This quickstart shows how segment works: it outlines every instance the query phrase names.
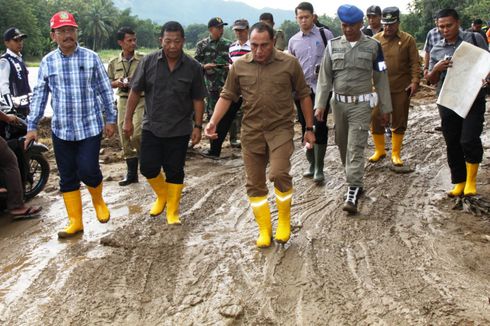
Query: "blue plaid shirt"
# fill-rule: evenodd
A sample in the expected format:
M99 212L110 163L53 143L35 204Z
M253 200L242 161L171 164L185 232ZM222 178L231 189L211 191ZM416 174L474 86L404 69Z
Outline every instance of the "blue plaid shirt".
M105 113L106 123L116 124L116 113L113 102L113 91L108 77L102 62L96 53L83 47L78 46L71 56L65 56L59 48L51 52L42 59L38 74L37 84L34 89L30 109L30 113L27 119L28 125L28 130L36 130L39 120L43 117L48 98L50 92L52 97L51 104L53 109L52 126L52 132L60 139L71 141L81 140L98 135L102 132L104 124L103 112Z

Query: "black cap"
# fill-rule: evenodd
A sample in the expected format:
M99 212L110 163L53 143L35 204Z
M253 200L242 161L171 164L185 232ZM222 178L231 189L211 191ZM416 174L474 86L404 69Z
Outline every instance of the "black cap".
M226 25L228 25L228 24L223 22L223 20L219 17L215 17L211 19L210 19L208 23L208 28L213 27L218 27Z
M373 15L377 16L381 16L382 12L380 7L375 5L371 5L366 11L366 16Z
M27 37L27 35L21 32L20 31L20 30L14 27L11 27L4 32L4 41L8 41L12 40L23 39Z
M235 21L232 28L234 30L242 30L249 29L249 22L245 19L239 19Z
M400 21L400 10L396 7L388 7L384 9L383 8L381 23L384 24L392 24L396 23Z
M478 18L476 19L472 22L472 23L476 25L482 25L483 23L482 19Z

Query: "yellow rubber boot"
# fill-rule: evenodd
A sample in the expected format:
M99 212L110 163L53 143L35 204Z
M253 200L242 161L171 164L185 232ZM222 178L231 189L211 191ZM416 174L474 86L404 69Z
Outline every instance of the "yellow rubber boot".
M403 162L400 157L400 154L403 140L404 134L402 134L392 133L392 157L391 155L392 163L396 166L403 166Z
M258 197L249 197L251 204L252 209L259 229L259 236L256 242L256 246L260 248L265 248L271 246L272 230L271 217L269 205L267 200L267 196L262 196Z
M470 163L466 162L466 183L464 189L464 195L467 196L473 196L477 194L476 187L476 181L479 164L480 163Z
M75 236L78 233L83 232L82 211L82 203L80 190L76 190L74 191L62 193L69 221L69 225L63 230L58 232L58 238L67 238Z
M375 147L375 151L374 153L369 159L370 162L376 162L385 157L386 157L385 144L385 138L384 134L372 134Z
M462 182L454 185L453 189L448 192L448 196L451 197L457 197L462 195L464 191L466 182Z
M179 208L181 196L184 184L179 184L167 183L167 213L166 211L167 223L170 225L180 225L181 223L179 215Z
M290 236L291 229L290 224L290 215L292 198L292 194L293 190L291 189L285 192L281 192L275 187L276 203L278 210L278 224L275 237L275 240L280 243L285 243L289 240Z
M96 212L97 219L98 219L100 223L106 223L109 221L110 217L110 213L108 208L103 199L102 194L103 183L101 182L98 186L94 188L92 187L87 186L87 187L92 198L92 202L95 210Z
M161 172L157 177L153 178L147 180L155 193L157 197L156 201L153 204L150 210L150 216L156 216L162 213L166 205L167 201L167 184Z

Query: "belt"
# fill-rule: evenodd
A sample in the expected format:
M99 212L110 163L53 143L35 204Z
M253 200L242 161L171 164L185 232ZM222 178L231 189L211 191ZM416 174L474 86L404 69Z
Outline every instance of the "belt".
M335 93L335 99L340 102L343 103L351 103L366 102L370 101L371 96L370 92L369 94L363 94L355 96L343 95Z

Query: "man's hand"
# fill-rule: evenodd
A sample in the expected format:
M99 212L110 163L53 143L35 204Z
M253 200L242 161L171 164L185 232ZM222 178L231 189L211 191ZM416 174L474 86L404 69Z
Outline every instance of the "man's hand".
M218 134L216 132L216 126L214 123L210 121L206 126L205 131L205 136L210 139L216 139L218 138Z
M447 70L448 68L452 67L453 62L449 59L443 60L445 59L441 60L434 66L432 71L442 72Z
M201 135L202 132L201 129L197 128L193 128L193 130L191 136L191 145L194 146L200 142L202 136Z
M408 96L410 97L414 96L418 89L418 83L412 83L406 88L404 89L408 92Z
M129 139L133 134L134 127L133 126L132 120L127 120L129 121L124 121L123 128L123 132L125 137Z
M325 109L323 108L318 108L313 112L315 112L314 115L317 121L324 121L324 115Z
M104 128L105 134L107 138L111 138L114 134L116 129L116 125L114 124L106 124Z
M38 137L37 135L37 131L35 130L30 130L32 131L28 131L25 137L24 145L24 149L28 150L27 149L29 145L32 141L36 141Z
M315 142L316 142L316 138L314 133L311 131L306 131L304 135L304 140L311 145L311 147L312 149Z
M206 63L208 64L204 64L203 67L204 70L207 70L216 68L218 66L214 63Z

